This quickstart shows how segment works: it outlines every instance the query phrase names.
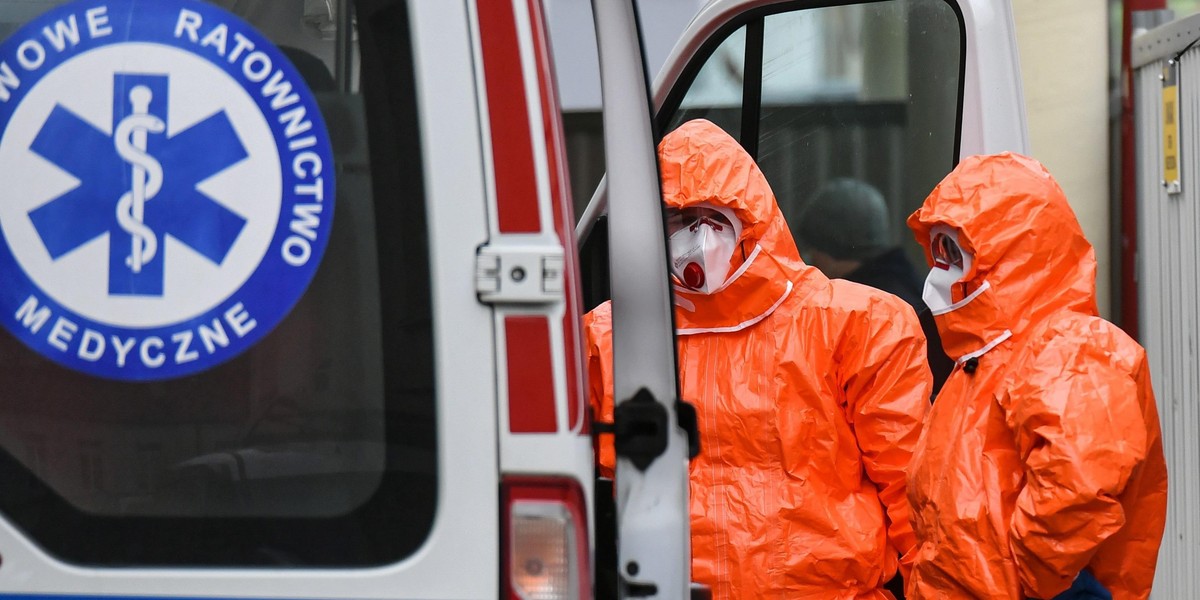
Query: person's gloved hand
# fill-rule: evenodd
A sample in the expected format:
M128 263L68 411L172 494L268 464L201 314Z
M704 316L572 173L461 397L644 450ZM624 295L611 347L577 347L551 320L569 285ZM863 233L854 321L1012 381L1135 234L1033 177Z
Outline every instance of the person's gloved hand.
M1054 597L1054 600L1112 600L1112 594L1093 576L1091 572L1085 569L1077 577L1070 588L1064 592Z

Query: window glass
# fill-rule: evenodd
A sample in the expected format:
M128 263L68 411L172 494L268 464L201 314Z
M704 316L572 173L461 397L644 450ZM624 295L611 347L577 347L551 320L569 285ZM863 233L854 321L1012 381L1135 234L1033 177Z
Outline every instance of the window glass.
M315 215L333 222L313 278L270 331L234 357L182 376L133 381L83 372L34 349L6 327L0 333L0 512L50 553L70 562L104 565L178 565L365 566L396 562L418 549L432 525L437 486L428 244L407 10L402 0L359 0L345 7L337 0L222 0L212 3L237 15L278 48L306 83L327 126L334 163L320 168L336 180L332 213L281 210L280 221L292 219L292 260L309 250ZM149 360L175 361L224 345L250 322L234 311L230 321L189 325L190 347L173 338L149 349ZM21 26L62 2L0 0L0 40L21 34ZM204 48L234 50L235 36L222 37L211 22L195 26ZM161 236L161 251L182 256L186 224L175 223L175 237ZM189 118L172 102L166 135L178 136ZM72 353L90 354L100 346L82 345L78 326L64 341ZM208 197L222 198L221 179L215 176L195 186ZM316 172L308 158L284 162L280 169ZM191 288L201 295L210 282L198 275ZM172 165L166 164L161 186L171 186ZM154 155L153 130L141 148ZM216 143L204 152L218 156L225 148ZM170 79L173 95L187 84ZM147 225L154 199L144 202ZM112 133L101 123L91 125L103 135ZM296 136L293 150L305 148Z
M700 69L668 126L667 132L690 120L702 118L713 122L736 138L741 134L739 130L742 117L742 98L743 94L746 27L741 27L724 40Z
M815 8L793 3L756 14L729 34L703 61L676 107L668 99L664 133L695 117L710 119L741 142L765 173L805 260L834 278L846 278L885 288L921 309L918 274L925 269L924 259L904 221L956 162L963 48L961 19L952 5L943 0L884 0ZM867 276L880 272L871 265L878 259L887 263L888 278L897 273L903 284Z
M902 247L913 264L924 270L925 262L904 221L955 163L962 49L960 21L952 7L941 0L893 0L788 12L765 16L764 25L761 114L759 118L758 163L770 182L804 257L831 276L855 279L853 270L867 266L890 250ZM920 307L919 291L909 285L891 291Z

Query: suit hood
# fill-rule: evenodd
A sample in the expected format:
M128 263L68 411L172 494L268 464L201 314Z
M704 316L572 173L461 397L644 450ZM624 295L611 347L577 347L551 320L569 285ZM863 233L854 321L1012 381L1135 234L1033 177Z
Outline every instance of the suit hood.
M804 264L765 176L738 142L713 123L702 119L687 122L663 138L658 147L664 204L668 207L681 209L703 204L715 206L733 213L740 223L739 252L735 251L735 263L724 285L705 295L680 286L675 286L676 320L679 334L734 332L751 326L768 316L799 288L805 294L817 281L826 281L817 270Z
M799 253L767 180L755 162L738 142L717 126L707 120L697 119L684 124L664 137L659 146L659 153L663 200L668 207L684 208L706 203L728 209L736 215L742 226L740 241L750 247L757 244L768 254L783 260L800 262Z
M963 160L929 195L922 206L907 219L931 266L930 230L939 223L958 230L960 246L975 256L971 268L963 277L968 289L978 289L987 283L994 292L994 310L1001 314L983 315L988 322L1004 324L1016 337L1056 312L1067 310L1097 316L1095 289L1096 260L1093 247L1086 239L1061 187L1040 162L1028 157L1008 152L995 155L973 156Z

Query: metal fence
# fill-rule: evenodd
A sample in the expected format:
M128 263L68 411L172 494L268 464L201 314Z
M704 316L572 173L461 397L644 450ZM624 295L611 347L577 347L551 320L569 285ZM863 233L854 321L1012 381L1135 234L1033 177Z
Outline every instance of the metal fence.
M1141 342L1147 351L1160 414L1169 475L1168 516L1153 593L1154 599L1200 599L1200 353L1200 156L1200 43L1200 16L1178 20L1135 37L1133 59L1136 114L1139 245L1137 263Z

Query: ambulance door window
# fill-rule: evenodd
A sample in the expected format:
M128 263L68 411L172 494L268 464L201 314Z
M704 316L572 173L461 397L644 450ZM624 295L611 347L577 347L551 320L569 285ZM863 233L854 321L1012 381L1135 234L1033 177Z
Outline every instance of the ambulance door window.
M438 484L428 235L407 3L399 0L241 0L90 3L0 0L0 248L0 281L5 281L0 320L0 517L14 524L51 555L68 562L96 566L364 567L395 563L420 549L433 523Z
M801 3L776 5L740 16L685 73L680 92L669 97L658 120L664 134L691 118L708 117L737 139L756 160L769 181L804 258L834 277L853 277L853 267L887 255L904 274L905 290L890 290L919 307L920 291L911 280L926 267L922 255L903 222L957 161L965 45L962 18L954 4L945 0L885 0L811 8ZM846 199L845 189L861 191L870 199ZM729 98L737 98L738 109L726 108Z

